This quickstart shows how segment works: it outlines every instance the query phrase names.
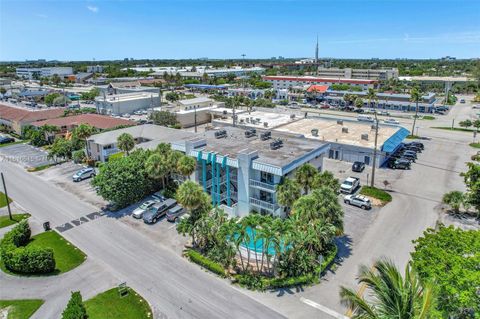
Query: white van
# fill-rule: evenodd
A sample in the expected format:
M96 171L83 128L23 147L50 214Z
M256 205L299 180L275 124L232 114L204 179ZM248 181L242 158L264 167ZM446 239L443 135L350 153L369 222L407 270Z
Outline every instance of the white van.
M374 118L370 116L366 115L358 115L357 120L360 121L370 122L374 122Z

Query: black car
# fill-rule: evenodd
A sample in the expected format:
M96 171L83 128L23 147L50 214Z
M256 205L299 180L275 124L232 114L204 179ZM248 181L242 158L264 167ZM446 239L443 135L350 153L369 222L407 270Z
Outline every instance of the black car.
M355 161L352 166L352 171L355 172L362 172L365 168L365 163L357 161Z
M424 148L424 144L420 142L412 142L404 144L406 146L414 146L419 148L423 150Z
M407 160L401 159L400 159L393 162L392 163L390 167L396 169L410 169L411 167L411 162Z
M10 143L15 141L14 138L3 136L1 136L0 139L0 144L5 144Z
M401 158L399 159L405 159L411 162L415 162L416 161L416 157L414 155L408 154L403 154Z
M408 150L413 151L417 153L421 153L422 151L423 150L419 147L415 145L407 145L409 146L405 146L404 150Z
M158 219L159 219L166 214L167 210L173 207L177 204L177 201L173 199L166 199L165 201L161 202L155 204L146 211L143 215L143 220L145 223L152 224L156 223Z

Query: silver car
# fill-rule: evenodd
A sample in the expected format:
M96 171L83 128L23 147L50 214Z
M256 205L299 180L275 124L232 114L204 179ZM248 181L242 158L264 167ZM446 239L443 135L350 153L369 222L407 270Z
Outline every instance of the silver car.
M139 219L142 218L142 217L145 212L146 211L156 203L158 202L153 200L149 200L143 203L132 212L132 216L135 218Z
M344 197L344 202L347 204L359 207L366 210L372 208L371 202L367 197L360 195L348 195Z

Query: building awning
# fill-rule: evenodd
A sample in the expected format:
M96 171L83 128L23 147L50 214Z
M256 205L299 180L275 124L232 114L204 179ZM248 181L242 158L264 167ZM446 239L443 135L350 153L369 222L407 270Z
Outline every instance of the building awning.
M329 86L327 85L311 85L307 90L308 93L324 93L328 90Z
M400 127L398 131L394 133L391 137L386 140L382 146L381 151L388 153L395 151L395 150L410 133L406 128Z

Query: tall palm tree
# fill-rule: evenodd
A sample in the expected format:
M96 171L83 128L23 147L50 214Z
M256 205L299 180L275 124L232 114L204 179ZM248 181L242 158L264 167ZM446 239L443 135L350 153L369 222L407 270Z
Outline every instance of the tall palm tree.
M413 123L412 128L411 135L414 135L414 131L418 114L418 105L422 98L422 95L418 89L418 88L415 87L411 89L410 94L410 99L411 101L416 103L414 120Z
M309 190L310 190L313 183L315 177L318 173L317 169L312 165L307 163L305 164L304 164L296 170L295 175L296 182L303 188L305 194L308 194Z
M162 188L165 187L165 177L169 174L170 170L170 168L168 164L165 160L160 154L156 153L154 153L148 157L145 163L145 169L148 175L152 178L157 179L161 179L162 181Z
M188 210L191 211L196 208L202 204L203 190L201 186L197 183L192 181L187 181L181 185L177 190L176 197L178 202Z
M190 179L190 175L195 171L196 167L196 163L195 159L189 156L185 155L181 156L176 165L176 168L179 173L183 176L189 179Z
M393 318L404 319L421 319L428 318L433 306L434 298L432 290L428 285L422 285L419 278L416 273L412 270L410 265L407 266L403 277L392 261L384 259L376 262L372 271L364 265L360 268L359 282L365 284L371 293L372 298L365 299L363 296L359 296L356 291L341 286L340 295L343 303L349 307L353 312L352 318L373 319Z
M285 207L286 212L289 212L294 202L301 196L301 192L300 185L295 181L286 177L280 184L276 186L276 193L277 201L280 205Z
M124 151L128 155L130 151L134 148L135 144L135 141L132 135L128 133L122 133L117 139L117 146L120 150Z

